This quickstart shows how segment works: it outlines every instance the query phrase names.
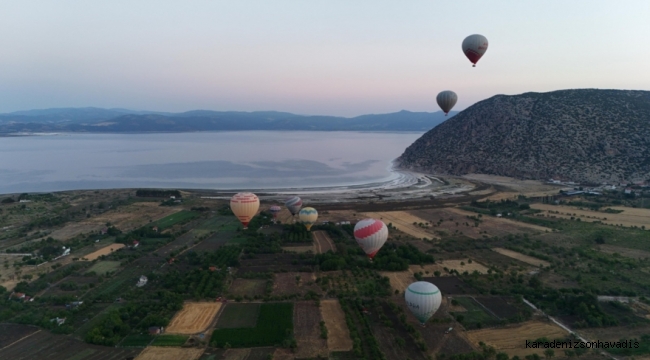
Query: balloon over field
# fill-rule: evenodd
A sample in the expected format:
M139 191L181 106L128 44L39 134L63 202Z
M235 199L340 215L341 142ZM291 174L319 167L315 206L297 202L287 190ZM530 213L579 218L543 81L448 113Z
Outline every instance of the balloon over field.
M480 58L484 55L488 47L488 40L483 36L478 34L474 34L469 36L465 38L462 44L462 48L463 52L473 65L475 67Z
M281 207L276 205L269 207L269 211L272 215L274 220L277 218L277 214L281 211Z
M306 227L308 231L316 221L318 217L318 213L315 208L309 207L307 207L302 209L299 213L299 217L300 221L304 223L305 227Z
M285 201L285 205L294 217L299 212L302 206L302 202L301 198L297 196L293 196Z
M441 92L437 95L436 100L438 104L447 117L448 112L453 108L456 103L458 99L457 94L452 91L447 90Z
M248 224L258 211L260 203L258 198L255 194L251 193L237 193L232 197L230 202L230 206L232 210L235 215L243 225L246 230L248 225Z
M431 283L423 281L418 281L409 285L405 292L405 298L407 306L423 326L431 316L437 311L441 304L442 298L440 290L436 286Z
M374 219L364 219L357 223L354 228L354 236L357 242L371 260L385 243L388 237L388 229L382 221Z

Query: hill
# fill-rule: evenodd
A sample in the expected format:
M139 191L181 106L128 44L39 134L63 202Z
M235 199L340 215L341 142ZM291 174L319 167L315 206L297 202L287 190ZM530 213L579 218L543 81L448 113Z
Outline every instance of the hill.
M366 115L350 118L330 116L309 116L273 111L245 112L223 112L198 110L181 113L168 113L125 110L121 109L79 108L65 108L61 109L31 110L0 115L0 134L7 134L19 132L110 132L114 133L131 132L173 132L243 130L301 130L324 131L426 131L448 119L442 112L431 113L402 111L388 114Z
M428 132L406 149L398 160L399 166L406 169L444 174L461 175L472 173L499 175L527 179L547 179L552 178L594 183L643 180L650 180L650 91L578 89L539 93L526 93L514 96L498 95L477 103L461 112L453 118Z

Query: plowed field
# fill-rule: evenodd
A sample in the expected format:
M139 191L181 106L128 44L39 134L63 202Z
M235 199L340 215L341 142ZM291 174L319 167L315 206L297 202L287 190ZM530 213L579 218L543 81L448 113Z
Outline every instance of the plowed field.
M363 214L367 217L380 219L387 224L392 224L392 226L405 233L419 239L424 238L430 239L435 238L440 238L433 232L432 228L424 229L412 223L426 223L427 221L419 217L413 215L405 211L391 211L389 212L367 212Z
M107 246L89 254L84 256L81 260L93 261L103 255L107 255L111 253L112 252L124 247L125 245L120 243L116 243Z
M201 302L197 303L185 303L182 310L179 311L172 319L169 325L166 329L166 333L177 334L195 334L206 330L209 326L222 306L221 302Z
M493 250L501 254L523 262L535 266L542 266L547 267L551 264L546 261L542 260L529 256L510 250L502 248L494 248Z
M134 360L195 360L201 357L204 349L185 348L163 347L148 347Z
M319 356L328 357L327 344L327 340L320 338L320 321L322 320L320 312L317 306L312 302L296 302L294 306L294 329L298 346L296 353L296 358L315 358Z
M315 241L314 247L316 251L314 253L325 253L328 251L336 252L336 248L332 240L330 239L328 234L324 231L314 231L313 233Z

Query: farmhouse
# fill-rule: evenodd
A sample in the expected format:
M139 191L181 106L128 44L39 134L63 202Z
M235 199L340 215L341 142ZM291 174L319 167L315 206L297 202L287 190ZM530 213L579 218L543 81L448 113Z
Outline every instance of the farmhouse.
M148 331L150 335L157 335L163 333L164 328L162 327L153 326L148 328Z
M137 284L136 285L137 287L141 287L147 284L148 280L146 276L142 275L139 280Z

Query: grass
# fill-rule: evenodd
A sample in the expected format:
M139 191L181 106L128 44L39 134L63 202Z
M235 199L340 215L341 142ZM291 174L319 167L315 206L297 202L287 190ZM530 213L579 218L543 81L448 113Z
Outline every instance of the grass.
M172 214L168 216L154 222L149 225L152 226L157 226L161 231L165 229L169 228L181 222L190 220L200 215L199 213L191 211L184 210L177 213Z
M124 347L145 347L150 344L154 337L150 335L146 334L133 334L125 337L119 345L119 346Z
M228 303L219 317L216 327L218 329L245 328L252 328L256 326L258 322L258 318L260 314L260 304L252 303L251 304L245 303L246 304Z
M89 268L87 272L94 272L98 275L103 275L109 272L117 270L120 266L120 262L118 261L101 261L96 263L90 268Z
M451 313L456 317L462 316L462 320L460 321L466 329L472 329L481 328L486 325L490 325L496 323L497 319L485 311L485 309L470 297L457 297L455 299L468 311L464 312Z
M220 216L211 217L194 228L193 231L196 236L202 236L211 232L223 231L228 227L233 227L232 229L233 233L236 229L236 225L226 224L229 222L233 222L234 219Z
M186 342L189 337L182 335L157 335L151 344L151 346L182 346Z
M256 327L248 328L218 329L213 332L210 345L216 347L223 347L226 343L233 347L279 346L293 334L293 303L269 303L260 305L260 310L259 319Z

